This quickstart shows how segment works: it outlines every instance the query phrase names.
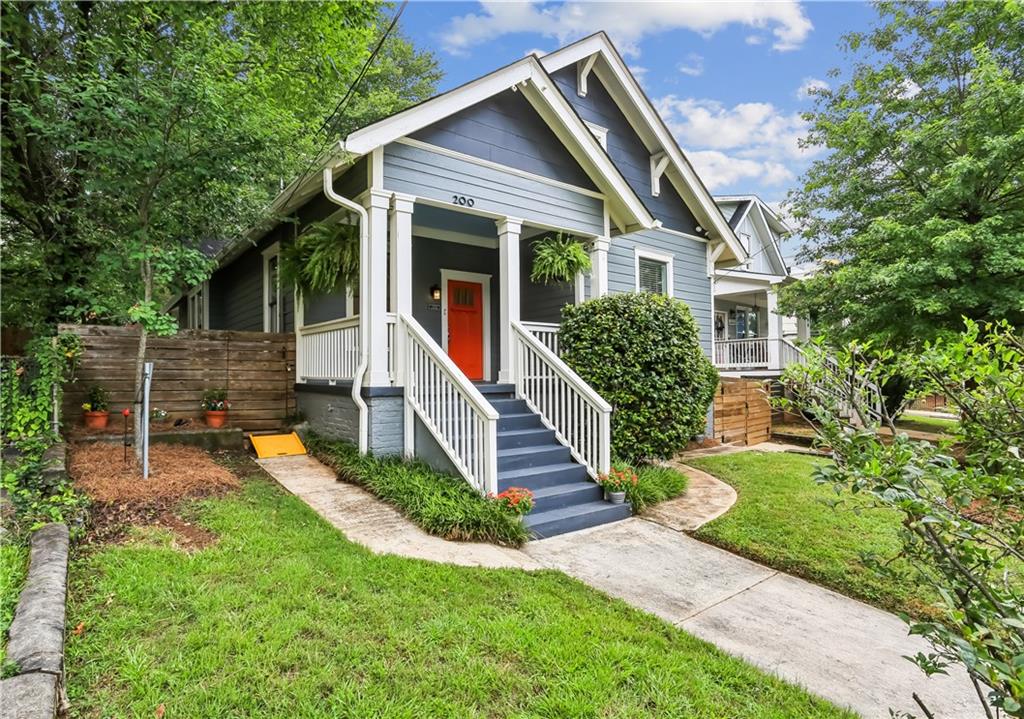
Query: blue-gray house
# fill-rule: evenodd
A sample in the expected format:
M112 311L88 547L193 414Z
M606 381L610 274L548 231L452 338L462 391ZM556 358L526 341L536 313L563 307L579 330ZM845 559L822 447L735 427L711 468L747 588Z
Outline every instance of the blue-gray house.
M629 509L605 503L592 479L609 468L609 405L558 358L558 324L562 306L609 293L647 291L664 293L687 301L699 323L708 355L712 356L714 267L740 264L748 259L741 242L607 37L602 32L540 58L533 55L348 135L322 158L320 170L286 188L273 207L274 216L293 215L298 221L259 228L245 241L224 249L210 282L193 289L181 302L182 324L209 328L296 332L297 340L296 396L303 416L317 429L358 442L361 449L414 456L458 474L483 493L520 485L534 490L536 507L526 521L542 536L624 517ZM277 283L278 247L302 226L323 218L359 223L362 273L358 285L300 302ZM571 286L543 286L530 283L531 239L560 230L587 242L594 268Z

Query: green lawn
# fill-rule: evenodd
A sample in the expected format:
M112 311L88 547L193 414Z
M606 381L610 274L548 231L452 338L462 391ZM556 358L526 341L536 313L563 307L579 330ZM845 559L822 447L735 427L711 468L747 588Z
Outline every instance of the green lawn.
M259 475L248 478L241 494L194 504L186 512L220 537L216 543L192 554L179 551L160 530L143 530L127 543L88 548L73 561L68 626L85 625L81 634L68 634L67 663L73 716L152 716L162 703L168 717L640 717L851 717L797 688L770 677L655 618L602 595L559 573L463 568L373 554L349 542L299 501Z
M954 430L957 425L957 420L938 417L904 414L895 422L898 429L910 430L935 433L947 433Z
M28 556L28 547L12 542L0 545L0 657L3 656L6 646L7 634L27 572Z
M863 551L891 557L898 549L899 516L894 511L873 509L856 514L852 508L834 508L825 503L837 497L832 487L817 485L810 476L814 463L828 460L792 453L745 452L686 460L690 464L724 480L738 491L737 504L723 516L700 528L694 535L701 539L787 572L797 575L890 610L906 610L916 614L927 613L931 595L922 587L880 576L862 561ZM854 506L866 506L859 500L851 500Z

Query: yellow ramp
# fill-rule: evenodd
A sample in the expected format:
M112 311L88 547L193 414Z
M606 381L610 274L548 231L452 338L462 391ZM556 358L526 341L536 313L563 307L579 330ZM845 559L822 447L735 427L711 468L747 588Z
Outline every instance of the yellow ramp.
M306 450L297 434L293 431L291 434L267 435L260 435L250 434L249 438L259 458L263 458L306 454Z

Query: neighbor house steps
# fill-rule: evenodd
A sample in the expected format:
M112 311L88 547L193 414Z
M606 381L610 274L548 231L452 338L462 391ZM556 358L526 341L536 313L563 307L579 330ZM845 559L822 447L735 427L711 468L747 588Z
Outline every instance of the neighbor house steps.
M586 468L574 460L569 449L556 439L554 431L544 426L539 416L531 411L524 400L515 399L513 385L476 385L498 413L498 491L503 491L511 487L524 487L534 493L534 508L524 519L524 523L537 538L545 538L627 518L632 514L629 504L617 505L604 501L602 489L589 477Z

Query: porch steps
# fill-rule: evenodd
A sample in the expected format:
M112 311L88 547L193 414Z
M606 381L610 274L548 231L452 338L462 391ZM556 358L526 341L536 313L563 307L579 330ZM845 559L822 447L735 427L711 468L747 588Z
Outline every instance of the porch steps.
M544 426L539 416L530 411L525 401L515 398L513 385L476 385L481 392L498 412L498 488L500 492L511 487L524 487L534 493L534 509L523 520L535 538L546 538L626 518L632 514L629 504L613 505L603 500L603 490L589 478L586 468L573 459L569 450L556 439L554 431Z

